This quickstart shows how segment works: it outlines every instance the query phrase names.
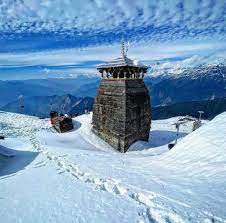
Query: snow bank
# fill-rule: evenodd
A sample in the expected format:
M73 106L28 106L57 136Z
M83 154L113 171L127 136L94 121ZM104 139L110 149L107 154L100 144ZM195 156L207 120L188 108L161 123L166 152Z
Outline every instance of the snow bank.
M24 136L22 137L28 136L28 138L32 134L40 130L41 129L48 129L50 128L50 124L49 120L41 119L37 117L30 116L18 114L17 113L3 112L0 111L0 134L2 134L7 137L19 137Z
M16 124L12 118L13 114L5 113L0 118L1 125L5 127L0 129L4 134L28 136L25 138L8 138L0 143L7 151L13 151L15 156L2 161L0 156L0 210L1 222L8 223L21 222L26 223L35 222L40 223L45 222L52 223L69 222L67 223L79 222L84 223L88 222L92 223L99 222L143 222L144 217L142 215L145 211L144 207L135 202L132 202L120 196L107 192L110 188L108 182L102 181L105 187L95 188L96 184L87 183L79 179L86 176L75 167L71 165L70 169L65 169L67 163L63 163L63 158L56 153L52 153L43 150L37 142L34 136L35 129L40 122L36 119L32 121L37 121L35 126L29 125L33 122L23 122L32 118L16 115L17 119ZM114 189L118 194L123 192L122 188L118 187ZM67 134L63 134L65 140L61 143L67 142ZM24 132L19 129L19 124L24 127ZM46 135L53 135L47 128ZM12 128L14 123L17 128ZM70 143L70 141L65 146L67 147ZM39 129L42 128L40 124Z
M205 173L206 177L219 177L226 173L226 112L218 116L210 122L185 137L170 151L166 154L162 156L160 160L162 161L171 168L175 167L181 171L186 172L188 176L200 175Z

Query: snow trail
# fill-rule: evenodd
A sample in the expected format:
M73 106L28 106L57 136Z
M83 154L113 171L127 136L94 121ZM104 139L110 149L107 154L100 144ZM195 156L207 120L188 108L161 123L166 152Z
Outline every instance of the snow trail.
M121 184L117 180L110 178L102 178L97 175L82 171L80 167L76 164L70 160L55 152L48 151L44 146L42 146L37 138L37 132L41 130L54 131L51 127L46 120L42 120L38 118L18 114L6 113L1 113L2 124L4 120L5 124L1 131L4 135L9 136L26 137L30 140L33 147L39 152L45 155L48 160L53 162L63 171L64 171L74 178L83 182L91 186L96 190L106 192L111 194L115 196L121 196L131 201L136 202L144 207L146 211L138 214L141 217L140 222L158 222L160 217L159 216L163 216L161 222L185 222L175 213L171 213L167 210L160 206L159 207L152 201L157 195L149 191L150 192L144 192L130 185ZM97 137L93 135L91 139L87 138L87 140L90 144L90 142ZM101 145L106 143L100 141L98 143ZM180 219L180 221L173 221L176 219ZM86 132L90 130L85 129ZM84 135L86 135L84 131Z
M122 196L133 201L137 202L145 208L146 212L138 215L144 216L143 217L144 222L159 222L160 216L161 214L161 222L185 222L178 214L174 212L170 213L170 210L165 209L164 207L158 206L152 201L156 196L156 194L151 192L144 192L134 188L129 185L119 183L116 179L108 178L102 178L90 173L82 171L78 165L67 159L61 155L54 152L47 151L43 146L41 146L37 138L34 136L30 138L30 139L34 147L40 152L44 154L49 160L54 162L61 170L63 170L78 180L90 185L96 190L105 192L110 193L116 196ZM154 218L158 215L158 219Z

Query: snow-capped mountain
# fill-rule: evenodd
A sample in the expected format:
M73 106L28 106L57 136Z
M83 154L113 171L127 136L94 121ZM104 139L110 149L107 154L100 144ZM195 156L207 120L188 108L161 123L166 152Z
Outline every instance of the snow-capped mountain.
M221 64L215 65L204 65L196 67L184 68L173 68L173 70L164 67L163 65L157 68L153 67L150 75L145 78L145 82L149 90L152 102L152 106L161 106L187 102L196 101L203 101L226 97L226 65ZM91 109L93 99L88 98L90 97L94 98L100 82L99 77L93 78L79 77L75 79L53 79L18 81L4 81L0 82L1 91L0 98L0 105L3 103L2 110L14 112L20 112L18 96L22 94L25 98L25 114L35 115L43 117L47 117L50 109L51 100L55 100L53 107L56 110L61 110L61 107L65 105L64 96L70 93L77 98L86 98L87 96L89 109ZM84 111L83 103L80 103L80 109L78 105L73 111L73 113L79 113ZM77 99L73 99L68 105L68 109L64 110L69 113ZM58 97L52 95L64 95Z
M179 75L184 75L187 71L191 76L192 74L190 73L196 70L195 75L197 75L197 72L204 74L210 72L207 70L217 69L218 72L221 72L221 69L225 70L226 62L226 55L224 54L220 55L212 54L214 55L202 56L194 55L188 58L182 60L168 61L164 61L158 62L151 64L151 68L149 72L150 76L162 76L169 75L173 77L177 77ZM224 71L223 72L225 75Z
M172 74L167 71L161 75L149 77L148 84L150 92L152 99L152 103L154 106L159 105L165 105L180 102L196 101L207 100L218 98L226 97L226 65L210 65L208 66L203 66L192 68L187 68L182 70L176 75Z
M1 219L6 223L18 221L25 222L43 222L43 218L47 222L126 222L161 222L165 223L192 222L226 222L226 214L224 208L226 204L225 177L225 167L226 157L225 153L226 113L220 115L191 134L191 122L181 126L179 135L180 139L178 144L169 151L167 145L175 139L175 128L173 124L178 118L163 120L153 121L149 142L137 142L130 147L129 151L125 154L118 153L95 135L91 132L91 123L92 115L82 115L74 119L75 130L67 133L59 134L50 129L49 121L23 115L0 112L0 133L8 137L5 141L1 141L0 151L4 150L14 154L13 158L0 158L0 186L1 192L0 203L1 207L0 212Z

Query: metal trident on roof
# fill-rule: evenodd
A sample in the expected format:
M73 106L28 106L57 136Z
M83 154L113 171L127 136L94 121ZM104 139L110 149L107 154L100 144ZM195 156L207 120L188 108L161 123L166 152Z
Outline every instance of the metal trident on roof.
M129 41L125 47L125 42L126 41L122 40L121 53L123 58L125 58L127 54L129 46L130 46L130 45Z
M122 40L121 53L123 58L125 58L126 54L125 56L125 47L124 40Z

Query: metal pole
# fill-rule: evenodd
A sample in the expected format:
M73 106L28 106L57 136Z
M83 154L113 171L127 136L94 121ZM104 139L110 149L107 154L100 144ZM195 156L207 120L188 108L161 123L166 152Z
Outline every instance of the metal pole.
M180 124L178 122L176 125L177 130L176 137L175 144L177 144L179 134L179 130Z

